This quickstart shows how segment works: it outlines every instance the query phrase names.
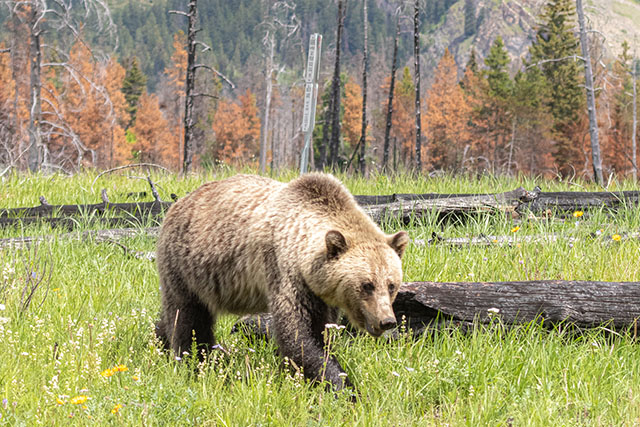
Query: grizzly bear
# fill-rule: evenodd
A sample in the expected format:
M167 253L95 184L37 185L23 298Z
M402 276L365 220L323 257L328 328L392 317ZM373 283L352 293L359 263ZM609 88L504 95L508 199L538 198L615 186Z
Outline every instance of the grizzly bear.
M156 328L159 338L177 354L190 350L194 339L199 352L215 345L213 329L217 316L222 313L247 314L270 312L273 317L273 330L281 355L289 358L308 378L329 381L337 390L352 385L337 360L324 357L322 333L327 323L337 323L341 310L352 324L376 337L397 324L392 305L402 281L401 257L409 241L406 231L387 235L362 211L346 188L332 175L315 173L303 175L287 184L260 176L238 175L224 180L208 183L178 201L170 208L162 225L157 248L157 260L162 296L162 314Z

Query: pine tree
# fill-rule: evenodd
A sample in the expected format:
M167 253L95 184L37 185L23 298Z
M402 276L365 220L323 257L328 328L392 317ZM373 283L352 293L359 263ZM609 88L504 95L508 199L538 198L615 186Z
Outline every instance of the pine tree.
M507 101L512 91L512 82L506 68L510 61L502 38L499 35L494 41L490 49L489 54L485 60L485 64L488 68L486 71L486 76L489 86L489 95L500 101Z
M122 84L122 93L124 94L127 104L127 112L130 118L127 124L127 128L134 126L137 112L139 99L146 87L146 77L139 68L138 59L134 56L127 71Z
M528 67L539 66L550 90L550 95L547 101L549 109L554 121L554 137L557 142L554 154L557 166L562 174L567 175L574 172L573 165L579 163L582 142L576 140L575 127L584 108L584 98L581 75L581 64L575 59L579 52L579 43L574 33L575 21L575 8L573 0L551 0L545 5L541 18L543 22L537 30L535 41L530 48L530 57Z
M495 40L485 61L486 68L482 73L486 82L484 88L486 92L482 95L484 106L480 112L482 119L487 125L485 137L490 145L486 147L487 151L485 154L494 172L508 172L510 168L510 152L507 147L511 142L513 124L512 119L511 102L513 83L506 68L509 62L508 54L502 39L499 35Z

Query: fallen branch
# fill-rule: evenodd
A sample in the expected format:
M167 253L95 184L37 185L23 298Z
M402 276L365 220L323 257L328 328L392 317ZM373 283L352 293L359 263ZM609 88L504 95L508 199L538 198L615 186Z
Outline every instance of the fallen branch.
M129 168L140 167L153 167L158 168L170 173L171 171L163 166L151 163L136 163L138 164L133 164L121 166L106 170L100 173L93 181L91 187L92 192L95 183L101 176L117 171Z

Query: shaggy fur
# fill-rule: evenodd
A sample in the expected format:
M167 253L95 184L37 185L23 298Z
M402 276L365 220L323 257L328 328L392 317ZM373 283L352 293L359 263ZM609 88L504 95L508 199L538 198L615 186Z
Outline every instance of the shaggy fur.
M162 315L157 327L158 336L177 353L190 350L194 336L198 347L207 350L215 343L213 329L218 313L245 314L271 312L274 319L274 330L281 354L300 366L307 377L329 381L338 389L351 384L337 360L330 358L325 364L322 335L325 324L338 321L338 309L343 310L350 322L376 336L396 325L391 305L402 282L401 257L409 240L405 231L386 236L358 206L351 195L336 178L324 174L307 174L286 184L258 176L239 175L225 180L207 183L172 206L164 221L158 242L157 261L162 293Z

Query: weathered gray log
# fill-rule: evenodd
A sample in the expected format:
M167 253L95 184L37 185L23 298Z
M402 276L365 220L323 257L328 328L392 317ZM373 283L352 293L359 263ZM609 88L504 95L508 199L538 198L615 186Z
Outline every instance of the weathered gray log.
M640 233L633 232L619 234L614 240L614 235L607 235L600 233L591 233L581 236L569 235L561 233L553 233L529 235L484 235L469 237L441 237L434 233L430 239L413 239L412 243L417 246L434 245L446 245L459 247L478 246L490 246L501 245L511 246L524 243L549 243L564 242L573 243L581 240L590 239L600 239L600 241L605 243L620 240L640 239Z
M50 241L55 239L60 240L76 240L113 241L117 241L142 235L155 238L158 235L159 227L149 227L147 228L126 228L116 229L90 230L82 232L74 232L55 235L33 236L29 236L0 239L0 249L7 248L15 249L29 246L35 243L39 243L45 241ZM153 254L149 252L147 258Z
M625 191L621 192L539 192L535 197L519 206L518 211L523 212L527 210L534 212L544 212L548 210L555 211L572 212L578 210L588 210L604 208L611 209L618 209L624 207L637 207L640 200L640 192L636 191Z
M172 202L156 202L124 203L104 203L72 205L55 205L43 204L40 206L9 209L0 209L0 218L48 217L53 215L66 216L70 216L111 213L126 213L137 216L159 215L163 213L171 206Z
M112 228L120 228L145 223L149 217L142 215L119 217L97 217L85 219L71 216L59 218L39 217L17 218L0 218L0 228L6 228L11 227L18 228L30 225L35 225L46 224L56 229L72 230L78 228L82 228L90 226L96 226ZM161 216L153 216L152 218L158 225L161 221Z
M640 282L611 282L543 280L542 281L502 282L467 282L449 283L427 282L410 282L404 283L394 303L394 309L397 316L406 316L413 323L417 321L424 322L435 319L434 314L451 318L458 321L471 322L475 320L486 323L495 317L500 317L504 323L509 324L527 322L539 319L553 324L566 321L581 327L592 327L605 324L618 328L624 328L635 324L640 318Z
M446 283L442 282L408 282L403 284L393 305L396 317L405 320L407 326L417 332L421 332L430 326L445 325L459 325L466 327L476 322L487 324L499 318L506 326L541 320L546 325L553 325L563 322L582 328L590 328L605 325L613 329L636 327L640 320L640 282L556 281L472 282ZM269 337L272 319L269 314L242 317L234 326L232 330Z
M483 195L459 196L453 197L406 201L402 200L391 203L367 206L363 206L363 210L376 222L381 223L393 219L398 220L405 224L409 223L412 219L418 219L433 213L440 215L465 214L496 211L507 212L514 212L521 204L532 200L536 195L522 188L503 193Z

